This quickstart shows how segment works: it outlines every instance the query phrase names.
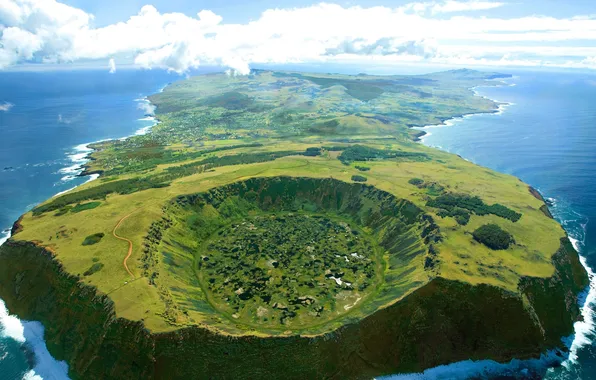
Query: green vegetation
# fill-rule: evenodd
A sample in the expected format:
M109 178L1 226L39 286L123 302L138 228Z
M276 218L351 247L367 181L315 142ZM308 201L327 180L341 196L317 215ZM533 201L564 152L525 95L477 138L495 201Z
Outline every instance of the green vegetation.
M189 316L232 332L256 327L271 334L278 334L290 328L311 333L326 331L341 324L340 317L362 317L406 294L414 284L402 280L425 273L418 260L429 253L428 245L441 239L438 226L415 205L369 186L328 179L274 177L270 178L255 178L212 189L207 192L176 198L167 208L161 221L153 224L145 243L146 254L143 258L145 271L158 290L166 306L165 315L173 323ZM221 322L205 318L215 310L225 317ZM176 286L163 280L166 273L174 274L178 279ZM184 311L177 305L186 305Z
M409 180L408 183L418 187L420 187L424 184L424 180L423 180L419 178L413 178Z
M347 165L354 161L363 161L387 159L418 160L425 160L429 158L425 153L414 152L394 151L388 151L360 145L353 145L341 151L343 152L337 157L341 162Z
M337 222L323 216L291 214L267 214L239 220L213 235L204 245L198 265L199 276L219 309L237 317L244 316L262 324L294 324L300 320L310 320L312 315L324 319L338 311L338 299L358 301L376 278L374 249L364 236L344 222Z
M366 182L367 180L367 178L363 176L359 175L353 175L351 178L352 181L359 182Z
M100 271L104 266L104 264L97 262L96 262L86 271L85 271L83 275L86 276L90 276Z
M514 211L500 204L487 205L477 196L471 196L463 194L444 194L428 201L427 206L441 209L437 214L442 217L450 216L455 218L459 224L465 225L468 223L471 213L478 215L486 215L491 214L516 222L521 218L522 214Z
M309 156L312 157L321 155L321 148L317 147L310 147L308 148L307 148L304 154L305 156Z
M87 203L80 204L82 203L80 203L73 207L73 208L69 210L74 213L93 209L101 205L101 202L91 202Z
M10 310L25 319L41 321L46 327L44 337L56 359L68 361L71 378L101 378L122 377L134 379L149 379L195 378L206 373L215 378L279 378L280 374L289 379L338 377L344 379L376 378L400 372L420 372L427 368L462 360L490 359L505 363L513 358L537 357L547 349L561 346L560 337L573 333L573 324L580 312L574 294L588 285L588 280L575 252L567 240L553 258L556 274L549 278L524 278L519 295L488 285L473 286L464 282L435 279L399 302L372 315L362 322L344 325L335 332L322 337L302 336L281 336L274 339L264 336L231 336L196 327L173 332L150 333L142 323L119 318L117 305L107 295L100 293L92 286L81 284L80 279L67 273L40 248L32 244L18 244L10 241L0 248L0 294ZM276 351L283 353L283 360L267 354ZM366 362L353 359L359 355L368 358ZM19 278L20 287L14 287L14 278Z
M151 178L134 178L104 183L104 184L72 193L65 194L53 199L49 202L33 209L33 215L39 215L45 212L61 209L68 205L91 199L105 199L108 195L113 193L122 194L130 194L135 192L152 188L157 188L167 186L167 184L154 182ZM92 205L99 202L91 202ZM98 206L93 206L93 208Z
M91 245L96 244L106 235L103 233L95 233L95 234L87 236L82 243L83 246Z
M509 248L510 244L514 244L514 240L512 236L508 232L503 230L502 228L495 224L487 224L480 227L473 232L473 236L475 240L481 243L494 250L503 250Z
M149 99L156 105L160 123L145 135L93 144L92 158L86 170L103 176L35 207L15 224L11 240L0 248L0 295L15 314L44 322L50 350L58 358L67 360L75 378L190 378L207 373L217 378L264 377L313 378L370 378L398 371L414 371L456 360L535 356L560 344L561 335L568 335L577 314L575 294L586 284L586 276L562 230L545 208L544 202L516 178L479 167L456 156L415 143L421 132L410 127L436 124L457 115L494 111L494 102L474 95L470 88L490 84L495 75L463 70L414 77L288 73L257 70L249 76L205 75L174 83Z

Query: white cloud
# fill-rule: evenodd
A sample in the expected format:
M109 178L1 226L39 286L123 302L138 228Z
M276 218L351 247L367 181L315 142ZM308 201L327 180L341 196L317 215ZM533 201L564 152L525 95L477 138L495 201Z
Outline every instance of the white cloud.
M412 12L419 14L424 14L428 12L432 14L446 13L467 12L489 10L501 7L505 5L504 3L500 2L471 0L472 1L462 1L449 0L441 2L436 1L430 2L418 2L406 4L402 7L405 11Z
M436 44L430 41L424 40L411 40L401 41L397 39L384 37L372 43L367 43L364 39L358 39L342 41L338 46L326 49L325 54L331 56L344 54L367 55L380 55L415 56L425 58L432 58L438 55Z
M501 7L506 4L500 2L482 1L453 1L451 0L444 3L435 3L431 8L432 13L445 13L462 12L475 11L488 10Z
M140 101L137 107L144 112L145 115L153 116L155 112L156 107L154 105L147 101L142 101L141 103Z
M493 63L529 65L577 65L596 68L596 62L589 58L596 56L596 17L587 16L564 18L531 16L506 19L486 16L472 17L473 11L486 11L503 6L503 2L474 0L470 1L452 0L410 3L399 8L347 6L323 3L301 8L265 10L258 19L244 24L225 23L222 17L209 10L203 10L193 17L178 13L161 13L153 6L147 5L126 21L99 28L92 27L93 16L79 9L51 0L0 0L0 68L24 62L71 62L81 60L109 60L110 71L115 70L115 57L121 62L132 62L141 67L162 67L181 73L204 64L217 65L230 69L230 75L248 74L252 63L280 63L334 60L367 60L372 58L388 62L423 62L474 65Z
M116 72L116 64L114 58L110 58L108 64L109 69L109 73L111 73L111 74Z
M0 104L0 111L3 112L7 112L14 107L14 104L7 102L3 102L5 103Z

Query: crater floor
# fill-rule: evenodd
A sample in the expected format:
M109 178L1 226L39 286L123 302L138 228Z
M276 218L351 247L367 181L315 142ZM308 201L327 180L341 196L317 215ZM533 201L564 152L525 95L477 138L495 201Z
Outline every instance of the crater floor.
M358 304L378 283L378 249L371 236L341 220L335 220L323 215L313 215L301 213L273 213L253 216L236 221L218 231L205 242L198 253L197 275L212 304L218 311L248 322L276 327L291 321L293 325L306 325L323 321L345 313Z
M176 198L166 207L161 221L153 224L159 240L147 243L151 248L147 257L148 275L161 290L166 304L177 305L165 311L175 320L189 316L233 333L248 329L265 333L316 332L328 330L349 318L358 319L385 305L393 302L420 284L409 280L412 273L422 271L428 252L427 246L439 237L436 225L414 204L368 185L342 182L337 180L282 176L267 178L254 178L214 188L206 192ZM172 275L178 280L175 284L166 280Z

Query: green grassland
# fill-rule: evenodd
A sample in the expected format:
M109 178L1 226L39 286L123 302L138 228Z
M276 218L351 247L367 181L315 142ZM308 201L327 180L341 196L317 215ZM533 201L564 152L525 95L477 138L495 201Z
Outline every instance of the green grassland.
M100 172L103 176L66 194L51 199L25 215L13 240L30 241L53 252L63 268L114 301L116 316L141 323L152 332L167 332L195 325L229 335L318 335L360 320L398 302L435 279L456 280L469 285L487 284L518 295L520 282L525 277L549 278L556 272L552 260L566 232L542 211L544 204L519 179L478 166L459 157L426 147L414 141L421 132L410 127L439 123L451 117L474 112L493 112L497 105L490 100L472 95L471 87L490 84L494 74L461 70L422 76L350 76L258 71L248 76L205 75L177 82L149 98L157 107L158 124L146 135L95 144L87 172ZM507 249L494 250L474 239L473 232L486 225L496 225L513 238ZM114 229L125 216L116 233L132 241L133 251L128 263L132 276L122 266L129 246L113 236ZM258 182L250 198L238 188ZM263 192L281 181L286 186L273 193ZM283 237L275 246L262 242Z

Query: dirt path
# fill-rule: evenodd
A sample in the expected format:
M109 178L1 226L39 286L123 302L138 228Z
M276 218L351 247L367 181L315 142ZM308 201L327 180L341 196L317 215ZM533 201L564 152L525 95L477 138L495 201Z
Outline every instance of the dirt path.
M130 257L132 253L133 245L132 241L129 239L117 235L116 231L121 224L130 216L136 211L136 210L121 218L114 228L112 233L114 237L120 240L127 241L129 245L128 250L127 256L125 257L123 261L123 265L126 270L133 278L135 277L131 271L129 269L127 265L127 261Z

